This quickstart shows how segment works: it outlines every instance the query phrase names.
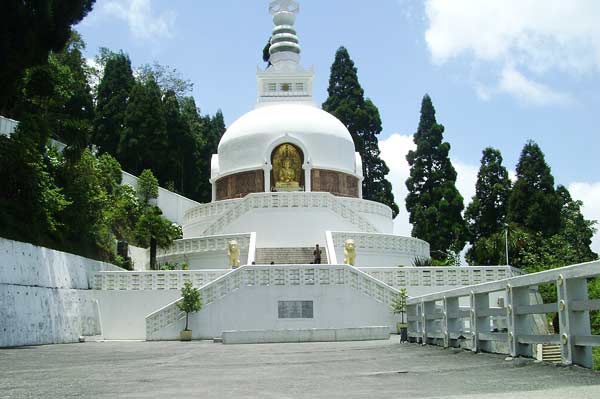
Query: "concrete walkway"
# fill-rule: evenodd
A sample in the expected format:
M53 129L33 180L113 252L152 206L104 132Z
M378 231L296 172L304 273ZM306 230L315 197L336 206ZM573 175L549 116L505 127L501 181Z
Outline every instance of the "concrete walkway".
M600 374L585 369L556 367L522 360L505 361L505 357L413 345L400 345L395 337L388 341L294 344L248 345L225 345L208 342L107 342L33 347L0 350L0 398L182 398L388 398L552 398L600 399Z

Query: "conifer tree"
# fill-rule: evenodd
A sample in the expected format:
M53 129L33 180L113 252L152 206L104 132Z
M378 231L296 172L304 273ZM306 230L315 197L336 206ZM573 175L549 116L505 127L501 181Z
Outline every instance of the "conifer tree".
M582 201L577 201L572 198L567 188L559 184L556 190L560 200L561 210L561 226L560 233L564 238L570 248L575 254L577 260L572 263L579 263L591 261L598 259L598 255L591 250L592 239L596 231L595 225L598 223L595 221L586 220L581 212L581 208L583 205Z
M546 163L544 155L539 146L534 141L529 141L523 148L517 167L517 178L509 199L508 217L509 221L521 226L527 230L540 233L546 237L557 233L561 226L561 201L554 188L554 178L551 173L550 167Z
M471 246L467 254L467 260L474 265L495 265L505 263L505 259L497 257L498 253L493 254L488 251L478 251L478 245L483 239L490 238L493 234L503 231L505 225L511 185L507 169L502 164L503 159L499 150L487 147L484 151L476 184L476 193L466 210L465 217L468 227Z
M195 147L196 143L191 133L188 125L182 116L179 102L175 91L169 90L164 94L163 102L168 140L167 156L162 158L161 167L165 174L165 179L173 184L176 190L180 193L186 195L190 194L187 188L185 165L188 158L195 156Z
M164 184L165 180L161 167L162 161L165 157L164 152L168 145L168 141L161 89L153 78L149 77L146 81L136 83L131 93L131 97L128 103L125 114L125 126L124 133L119 144L118 158L124 170L137 176L143 169L149 169L153 171L160 183Z
M94 128L93 141L97 146L101 154L105 152L113 155L117 154L119 143L124 133L125 125L125 116L130 94L134 86L135 82L131 66L131 62L128 56L121 52L110 55L106 63L103 76L99 84L98 89L96 112L96 118L94 124Z
M380 153L377 136L382 132L381 120L378 109L371 100L365 99L363 90L358 80L357 69L346 48L342 47L336 53L335 59L331 69L328 92L328 98L323 105L323 109L335 116L347 127L352 136L356 150L361 155L363 166L363 198L379 202L389 206L392 210L394 218L398 213L398 207L394 200L391 183L384 177L389 173L389 169L385 163L380 157Z
M457 176L456 172L449 158L450 144L443 141L444 127L436 122L435 111L430 97L426 94L422 101L420 122L414 139L417 149L408 153L407 159L410 166L410 176L406 183L409 192L406 199L406 207L410 215L410 221L413 226L412 235L430 243L432 257L439 260L446 259L449 251L456 253L461 251L466 241L466 227L462 214L464 207L463 199L455 185Z

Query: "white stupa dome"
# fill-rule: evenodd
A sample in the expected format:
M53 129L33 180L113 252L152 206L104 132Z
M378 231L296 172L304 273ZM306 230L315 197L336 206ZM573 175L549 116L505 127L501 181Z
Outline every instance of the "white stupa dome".
M232 124L223 136L218 147L219 161L219 175L226 175L241 171L260 168L269 162L273 149L281 143L291 143L300 148L304 154L305 162L309 162L312 167L342 172L354 175L361 174L356 169L355 147L349 131L337 118L313 105L293 103L264 105L244 115Z

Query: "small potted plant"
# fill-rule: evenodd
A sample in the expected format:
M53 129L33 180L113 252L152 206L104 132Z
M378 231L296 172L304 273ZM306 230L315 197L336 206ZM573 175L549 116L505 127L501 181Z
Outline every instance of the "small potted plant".
M186 282L182 290L182 300L177 303L178 308L182 311L186 313L186 321L185 328L180 334L180 341L192 341L192 332L189 328L189 314L200 311L202 308L202 302L201 298L200 291L192 286L191 282Z
M391 307L392 313L400 315L400 320L397 324L397 331L400 336L400 342L408 342L408 330L407 325L405 321L406 308L406 304L408 296L405 288L402 288L392 302Z

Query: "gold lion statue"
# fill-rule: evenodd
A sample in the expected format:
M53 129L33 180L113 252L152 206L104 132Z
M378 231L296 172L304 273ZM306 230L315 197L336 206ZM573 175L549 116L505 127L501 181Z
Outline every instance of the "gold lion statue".
M344 263L350 265L354 266L355 265L356 257L356 249L354 240L350 239L349 239L344 242Z
M240 249L237 240L233 240L228 243L228 250L229 266L234 269L240 266Z

